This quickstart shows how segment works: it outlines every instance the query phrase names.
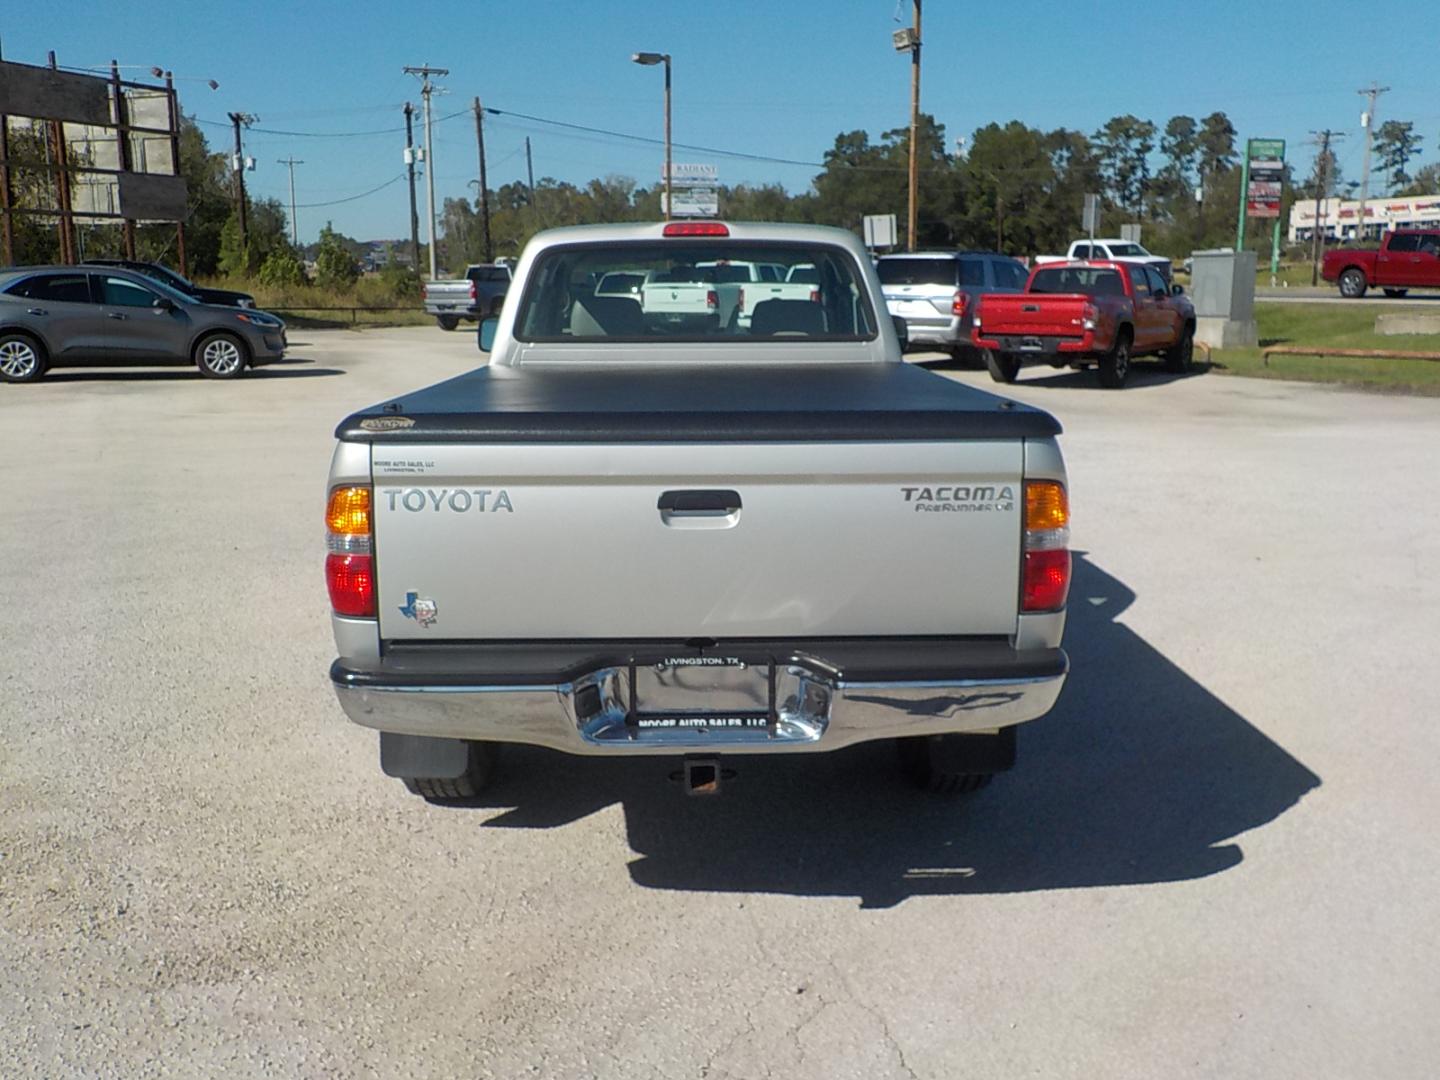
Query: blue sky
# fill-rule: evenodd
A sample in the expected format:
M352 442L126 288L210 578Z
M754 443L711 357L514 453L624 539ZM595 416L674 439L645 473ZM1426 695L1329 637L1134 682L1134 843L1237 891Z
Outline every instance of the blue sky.
M262 117L246 143L259 168L247 178L253 192L288 200L288 173L276 160L294 155L301 238L312 239L325 221L358 238L400 237L408 230L404 180L366 197L325 207L305 207L358 195L403 174L403 133L317 137L265 132L346 133L401 127L403 102L419 102L418 82L400 71L407 64L450 68L435 115L466 111L475 95L495 109L659 139L663 130L661 70L630 64L633 50L670 52L674 59L674 141L816 164L841 130L880 132L908 123L909 63L891 48L890 33L910 17L910 0L734 0L728 2L428 0L425 4L374 0L250 0L245 3L68 0L63 13L29 0L5 0L0 42L5 59L39 64L53 48L62 66L157 65L176 72L183 109L204 121L213 147L228 146L227 111L247 111ZM1413 120L1423 138L1421 164L1436 160L1440 134L1440 3L1255 3L1244 0L1145 3L929 0L925 7L922 103L955 137L996 120L1093 131L1114 115L1131 112L1162 125L1171 115L1227 111L1242 136L1287 138L1290 161L1303 173L1314 158L1306 132L1326 127L1347 132L1338 154L1345 176L1359 178L1362 148L1359 88L1374 79L1393 89L1380 99L1379 117ZM578 183L611 173L658 181L661 147L573 131L512 116L490 116L487 129L491 187L525 177L524 137L532 139L535 174ZM463 194L476 174L474 124L467 111L435 126L436 199ZM677 150L675 160L714 162L724 183L777 182L804 191L818 168Z

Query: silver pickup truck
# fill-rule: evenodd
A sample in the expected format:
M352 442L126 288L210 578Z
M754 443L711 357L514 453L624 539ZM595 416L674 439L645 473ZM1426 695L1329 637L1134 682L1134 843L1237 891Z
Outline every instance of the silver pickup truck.
M453 331L462 319L473 321L498 313L511 283L512 277L510 266L505 263L475 264L467 267L465 278L429 281L422 284L422 301L425 312L435 317L438 325L444 330Z
M894 740L904 772L930 790L969 791L1014 763L1016 725L1050 710L1068 671L1061 640L1070 573L1065 471L1051 415L906 364L869 257L854 235L822 227L687 222L569 228L538 234L519 261L513 301L480 328L490 365L352 414L340 423L329 479L327 575L337 653L330 679L348 717L380 732L381 769L436 801L474 796L491 777L498 743L523 743L594 756L674 755L687 792L712 793L721 785L720 755L821 752L875 740ZM648 316L637 297L598 289L609 274L658 272L717 258L813 268L810 298L758 302L748 327L694 324L681 333L663 316Z

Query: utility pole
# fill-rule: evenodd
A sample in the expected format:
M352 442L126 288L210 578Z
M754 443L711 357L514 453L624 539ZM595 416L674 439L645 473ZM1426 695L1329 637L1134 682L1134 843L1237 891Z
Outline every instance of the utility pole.
M533 163L531 151L531 142L528 135L525 140L527 171L528 187L530 203L533 209L535 201L533 167Z
M245 160L243 150L241 129L254 123L259 118L251 114L240 112L232 112L228 114L234 129L234 154L232 162L235 176L235 194L242 252L248 252L248 232L246 198L244 179Z
M404 66L404 73L420 76L422 80L422 95L424 111L424 124L427 200L427 240L429 247L429 274L431 281L437 277L437 262L435 236L434 175L432 128L432 111L431 100L433 89L430 79L431 75L448 76L449 69L433 68L427 66Z
M413 107L408 101L404 107L406 130L406 146L405 159L407 166L409 194L412 267L417 274L420 268L418 250L418 215L416 203L415 178L415 149L413 143Z
M1379 87L1373 80L1370 87L1356 91L1362 95L1368 97L1368 108L1362 115L1362 127L1364 131L1365 142L1360 205L1358 219L1357 241L1363 242L1365 232L1368 195L1368 185L1370 170L1370 160L1376 102L1379 95L1389 91L1390 87Z
M1332 139L1343 138L1343 134L1327 129L1319 132L1310 132L1318 142L1319 148L1316 160L1316 184L1314 226L1312 233L1312 286L1316 286L1318 282L1321 244L1321 206L1322 198L1328 198L1329 181L1330 147Z
M296 214L296 197L295 192L294 169L296 165L304 164L303 160L296 159L292 157L285 159L279 159L277 163L287 166L289 170L292 240L292 246L298 251L299 247L298 238L298 222Z
M483 248L483 261L487 263L493 262L493 249L491 236L485 147L483 127L483 108L477 96L474 100L474 108L479 159L479 197L482 226Z
M913 0L913 40L911 46L912 60L910 137L909 144L907 249L912 252L916 250L916 236L918 221L917 199L918 195L918 137L921 37L921 0Z

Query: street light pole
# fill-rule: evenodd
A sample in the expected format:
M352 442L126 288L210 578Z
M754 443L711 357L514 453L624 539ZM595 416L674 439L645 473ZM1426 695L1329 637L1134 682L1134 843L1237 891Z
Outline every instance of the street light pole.
M664 67L664 140L665 220L670 222L673 212L672 187L671 93L671 54L647 53L632 53L632 62L645 66L651 66L663 63Z

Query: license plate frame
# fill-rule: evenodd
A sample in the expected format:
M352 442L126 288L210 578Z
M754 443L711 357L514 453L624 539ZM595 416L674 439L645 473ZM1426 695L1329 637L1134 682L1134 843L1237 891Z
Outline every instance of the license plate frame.
M776 736L779 718L777 705L776 664L773 657L709 656L670 656L631 656L627 668L628 695L625 725L632 738L649 731L682 731L703 736L712 732L763 731L770 739ZM681 701L687 692L695 695L696 705L678 707L673 702L648 709L642 699L641 672L657 679L668 673L677 679L682 672L703 677L703 673L720 674L721 678L713 681L723 685L725 675L754 672L758 677L763 669L765 708L705 708L700 705L701 698L716 687L669 687ZM721 686L720 693L734 689Z

